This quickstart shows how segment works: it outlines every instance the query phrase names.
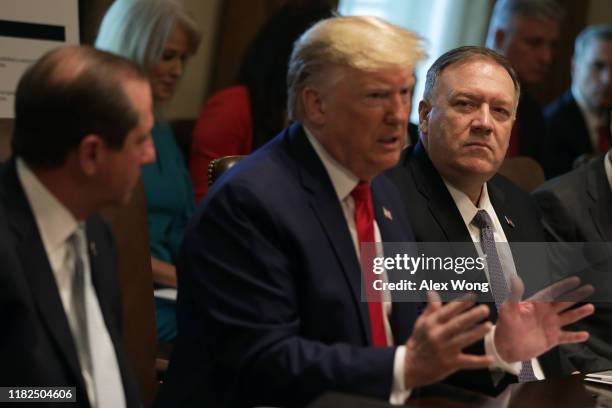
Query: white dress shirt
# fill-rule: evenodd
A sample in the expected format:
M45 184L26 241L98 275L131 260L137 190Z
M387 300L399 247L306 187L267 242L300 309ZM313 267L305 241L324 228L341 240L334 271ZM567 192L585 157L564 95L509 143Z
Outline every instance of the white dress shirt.
M304 130L308 139L324 166L329 176L342 208L345 220L348 226L358 259L360 256L360 247L355 220L355 204L351 194L352 191L357 185L360 180L332 157L305 126ZM407 390L404 385L404 362L406 350L404 345L399 345L396 349L394 357L393 376L393 381L392 388L389 400L391 404L403 404L410 394L411 390ZM384 323L386 335L391 347L393 337L390 326L389 319L391 311L391 303L388 297L388 291L385 291L385 298L383 303ZM380 231L374 219L374 230L375 240L378 244L382 241ZM377 256L382 256L382 250L381 246L377 245ZM381 276L383 280L386 277Z
M74 232L79 234L84 244L87 240L83 223L79 223L64 205L51 193L45 187L23 161L19 157L16 161L17 174L32 210L37 227L58 288L61 301L72 333L77 332L76 313L73 309L72 283L75 271L75 250L68 240ZM79 255L83 261L85 284L85 306L90 343L89 347L92 361L91 371L86 364L80 364L89 400L92 407L125 407L125 399L121 376L113 344L105 324L92 281L88 252L85 246Z
M490 200L488 193L488 188L486 182L483 186L478 207L477 208L467 195L454 187L449 183L445 181L444 182L456 205L469 232L471 238L474 243L480 243L480 229L471 222L479 210L485 210L492 221L493 225L493 234L501 266L509 288L511 276L517 274L511 251L505 234ZM494 364L490 367L493 372L493 378L495 382L500 380L502 376L496 375L495 371L503 370L515 375L519 374L521 367L521 362L507 363L499 355L495 347L494 339L495 333L495 325L492 329L486 336L484 342L486 354L494 356L495 360ZM535 358L531 360L536 379L544 379L544 374L537 359ZM484 256L480 245L474 245L480 258ZM489 279L488 268L485 264L485 271L488 281ZM498 243L504 243L507 245L501 245Z

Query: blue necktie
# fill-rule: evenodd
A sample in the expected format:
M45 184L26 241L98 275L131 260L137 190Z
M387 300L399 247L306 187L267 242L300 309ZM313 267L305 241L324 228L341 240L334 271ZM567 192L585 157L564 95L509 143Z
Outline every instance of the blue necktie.
M480 230L480 244L483 252L486 256L491 289L498 313L502 304L508 296L509 291L506 279L503 272L496 248L493 232L492 222L488 214L485 210L479 210L472 221ZM532 365L530 360L522 361L521 369L518 376L519 382L536 381L537 379L534 374Z

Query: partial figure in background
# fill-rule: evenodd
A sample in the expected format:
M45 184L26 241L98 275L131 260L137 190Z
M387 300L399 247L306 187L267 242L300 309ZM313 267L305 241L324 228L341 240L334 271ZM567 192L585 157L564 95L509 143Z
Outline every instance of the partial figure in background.
M545 137L545 129L542 108L539 103L525 88L541 83L548 73L554 56L555 49L560 33L560 24L564 13L557 0L498 0L492 13L486 45L503 55L509 60L516 72L523 88L520 97L516 119L512 131L506 156L530 156L542 165L542 150Z
M610 109L612 109L612 25L607 25L589 26L576 38L572 63L572 87L562 96L546 108L545 118L548 129L544 153L545 157L545 169L548 177L556 176L570 171L575 160L582 155L594 155L606 153L610 146Z
M127 204L140 176L140 165L153 162L155 154L150 135L153 120L151 90L145 74L133 63L117 56L88 47L72 46L51 51L32 64L19 81L15 99L15 124L12 140L13 157L0 169L0 326L3 330L0 342L0 361L4 362L0 375L0 386L38 387L47 386L75 387L76 407L140 407L138 392L124 353L121 329L121 297L114 240L109 227L96 213L105 206Z
M116 53L134 61L148 74L154 98L156 117L152 135L157 153L156 162L143 167L142 173L147 203L149 234L153 275L156 291L156 317L159 340L170 342L176 337L175 303L177 282L175 268L178 252L188 220L194 210L193 190L184 158L177 144L170 126L160 118L161 105L171 98L182 75L186 59L195 52L199 46L200 34L194 21L177 0L117 0L107 12L102 22L95 45L98 48Z
M533 193L542 213L542 223L552 241L588 243L601 242L612 242L612 156L610 149L604 156L568 173L550 180ZM576 329L589 331L590 337L587 343L563 346L561 350L575 367L583 373L612 369L612 308L609 302L596 303L596 312L592 315L574 325ZM603 249L608 255L608 245L604 245ZM589 245L590 252L598 246Z
M199 202L208 190L208 164L215 158L232 155L247 155L268 141L287 125L286 110L287 88L286 80L288 60L295 40L307 29L319 20L332 16L332 10L322 1L302 5L289 4L282 7L267 22L258 33L248 49L240 70L238 84L220 91L213 95L202 108L194 129L189 166L197 201Z

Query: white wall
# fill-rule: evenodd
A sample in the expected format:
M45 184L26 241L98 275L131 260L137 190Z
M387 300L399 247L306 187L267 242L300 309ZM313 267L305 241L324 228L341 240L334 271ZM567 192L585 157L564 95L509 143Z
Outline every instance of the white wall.
M195 118L207 94L212 59L214 50L216 27L221 6L221 0L182 0L186 8L198 23L202 34L202 41L196 54L189 60L182 79L173 98L165 110L165 115L168 119L181 118Z

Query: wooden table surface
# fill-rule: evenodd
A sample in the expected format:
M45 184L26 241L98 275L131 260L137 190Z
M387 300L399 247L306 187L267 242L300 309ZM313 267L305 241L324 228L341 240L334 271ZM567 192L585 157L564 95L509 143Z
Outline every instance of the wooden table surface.
M585 382L582 375L574 375L566 377L528 383L511 385L501 394L495 398L449 386L442 385L434 390L435 396L432 395L409 399L405 406L413 408L497 408L501 407L516 408L588 408L593 407L612 408L612 387L600 384ZM392 407L387 402L348 395L329 393L308 406L314 408L332 407L337 408L379 408Z

